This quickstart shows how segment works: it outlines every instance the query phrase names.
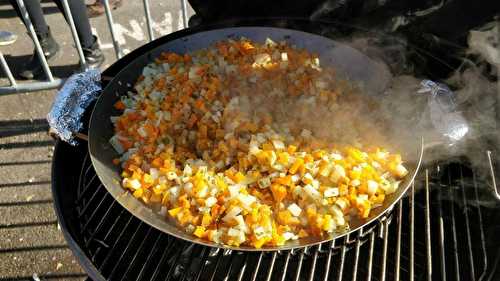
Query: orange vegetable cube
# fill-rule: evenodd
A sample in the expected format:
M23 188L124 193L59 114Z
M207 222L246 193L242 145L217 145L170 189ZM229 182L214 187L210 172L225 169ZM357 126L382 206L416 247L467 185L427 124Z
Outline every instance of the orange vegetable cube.
M173 217L177 216L182 209L182 207L179 207L175 208L168 210L168 213Z
M297 146L291 145L289 145L287 149L287 152L290 154L292 154L296 152L297 150Z
M202 218L202 226L206 226L210 225L212 221L212 217L208 214L204 214Z
M289 173L294 174L296 174L299 169L304 166L304 160L300 158L297 158L290 168L289 171Z
M194 232L193 231L193 235L194 235L199 238L203 238L205 235L205 227L203 226L197 226Z
M280 202L286 197L287 193L286 189L283 185L277 184L271 184L271 189L274 199L278 202Z
M119 110L124 110L126 108L124 103L120 100L118 101L114 104L114 107Z

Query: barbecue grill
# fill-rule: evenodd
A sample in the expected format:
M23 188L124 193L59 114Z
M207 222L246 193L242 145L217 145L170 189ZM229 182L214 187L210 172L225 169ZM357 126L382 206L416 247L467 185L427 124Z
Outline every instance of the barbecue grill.
M350 236L310 248L281 252L261 253L230 251L193 244L164 234L136 218L117 203L98 180L85 147L76 148L59 141L56 146L54 161L53 188L56 210L64 234L69 245L92 280L432 280L497 280L499 272L497 266L500 255L498 236L500 229L496 224L499 218L500 206L492 200L485 200L495 186L493 172L488 181L478 179L476 175L461 162L440 163L424 169L406 197L399 203L391 214ZM485 152L485 158L493 160L490 153Z
M86 144L74 147L58 140L55 150L52 173L55 208L63 232L70 247L92 280L497 280L500 276L497 266L500 258L500 243L496 238L500 233L497 223L500 218L500 206L496 185L496 155L484 147L476 153L483 155L487 170L471 169L464 158L449 159L445 162L430 163L421 170L406 196L389 212L372 223L345 237L315 246L276 252L242 252L208 247L181 240L160 232L132 215L115 200L99 180L92 165ZM132 52L103 72L103 84L137 56L167 41L195 32L200 29L183 31L163 37ZM92 106L87 111L89 116Z

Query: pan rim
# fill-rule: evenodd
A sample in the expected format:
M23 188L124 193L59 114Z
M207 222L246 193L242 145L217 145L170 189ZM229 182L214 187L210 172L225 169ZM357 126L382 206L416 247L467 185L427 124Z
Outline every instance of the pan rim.
M142 208L147 208L150 212L137 212L137 203L135 207L126 203L124 197L131 196L130 192L122 188L120 182L116 183L121 190L121 194L114 192L108 186L107 181L104 177L103 168L99 168L102 164L93 154L94 150L92 146L92 125L95 119L95 106L91 114L89 126L89 137L88 148L91 158L91 162L99 179L107 190L118 203L133 215L142 221L164 233L186 241L211 247L232 250L254 252L270 252L274 251L295 249L309 246L313 246L341 238L362 228L389 214L397 203L401 201L414 181L422 163L424 148L424 140L422 136L420 148L418 155L418 161L414 166L414 171L412 175L408 175L405 179L405 185L399 187L398 193L386 207L377 214L366 220L359 226L337 233L330 234L325 238L299 245L288 242L281 246L263 247L258 249L248 246L243 246L235 247L200 239L188 233L184 236L178 233L182 232L178 226L173 224L171 220L167 220L163 218L161 223L165 223L177 228L178 232L169 231L161 226L157 219L150 215L145 215L153 212L149 207L139 200L133 197ZM315 34L298 30L283 28L264 26L245 26L241 27L221 28L202 30L201 32L217 31L219 30L230 29L234 30L240 28L244 29L253 28L259 28L274 29L297 33L298 32L309 35L318 36L329 40L336 43L334 40ZM184 31L175 32L164 37L172 36L172 38L153 48L152 50L157 49L172 40L181 39L192 34ZM103 95L106 88L117 82L121 72L126 70L126 66L116 74L103 90ZM144 56L147 56L149 52L145 52L133 59L129 64L132 64ZM102 96L101 94L96 104L97 105ZM123 196L124 192L128 195Z

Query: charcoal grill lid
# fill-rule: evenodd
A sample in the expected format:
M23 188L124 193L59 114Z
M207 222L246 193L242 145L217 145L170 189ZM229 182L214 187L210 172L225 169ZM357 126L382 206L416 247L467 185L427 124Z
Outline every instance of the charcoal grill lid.
M91 116L89 131L89 147L92 163L100 180L115 199L132 214L154 227L164 232L179 238L207 246L228 248L236 250L257 251L265 251L282 250L314 245L341 237L362 227L377 219L392 208L406 192L416 175L423 153L423 143L412 151L407 152L417 156L415 163L408 163L409 174L396 192L388 196L382 206L374 209L368 219L364 220L353 218L350 222L350 231L335 233L323 238L313 237L304 238L291 242L279 247L267 247L260 249L245 246L235 247L224 246L208 241L196 238L192 235L181 230L172 222L167 221L164 217L152 211L149 207L142 203L121 187L121 181L119 167L111 163L113 159L119 157L108 141L113 135L113 126L110 120L110 116L116 116L121 113L112 106L121 96L127 93L140 75L144 67L165 51L184 53L208 47L213 43L229 38L238 38L242 36L258 42L264 42L266 38L271 38L275 41L285 40L297 46L319 54L324 65L330 65L335 67L350 80L363 82L366 88L384 88L377 74L380 66L365 55L352 48L322 36L295 30L274 27L246 26L207 30L184 36L182 31L171 40L167 40L159 46L144 53L125 66L108 84L104 89L95 106ZM403 151L402 158L407 159Z

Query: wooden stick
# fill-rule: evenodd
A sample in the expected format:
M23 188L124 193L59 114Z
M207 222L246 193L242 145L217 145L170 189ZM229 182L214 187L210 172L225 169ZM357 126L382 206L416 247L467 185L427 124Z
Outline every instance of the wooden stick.
M89 136L82 133L77 132L73 134L75 135L74 136L80 139L88 142L89 138L87 137Z

